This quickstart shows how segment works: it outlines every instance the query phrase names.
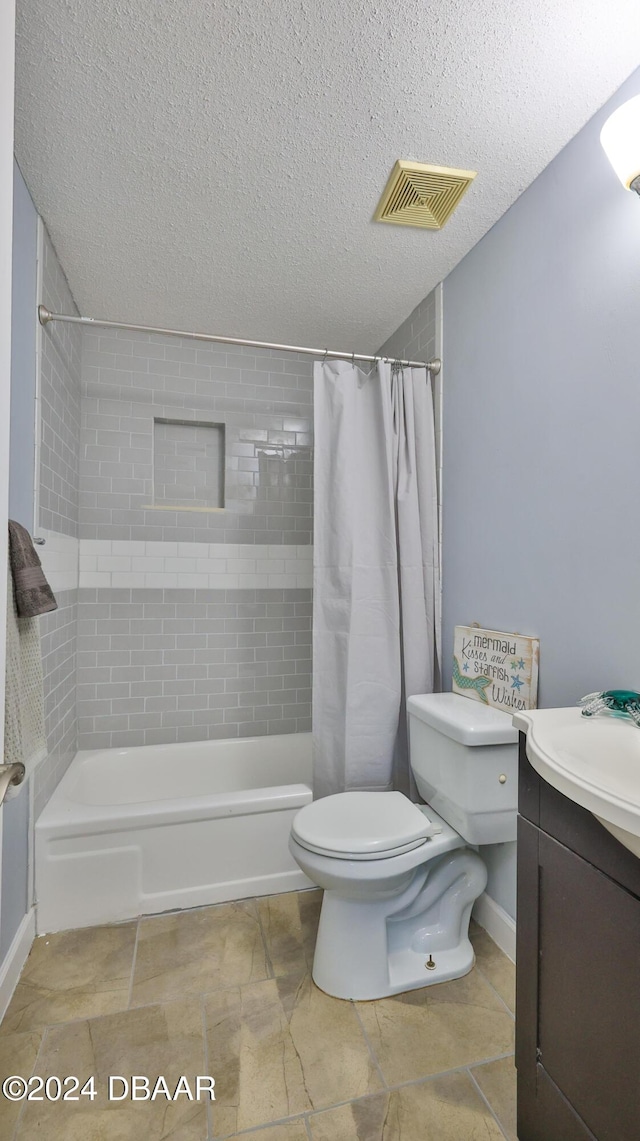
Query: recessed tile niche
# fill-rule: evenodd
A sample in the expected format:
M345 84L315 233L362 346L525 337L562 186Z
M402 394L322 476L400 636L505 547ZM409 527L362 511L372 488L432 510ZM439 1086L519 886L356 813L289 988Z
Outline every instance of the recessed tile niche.
M224 504L225 428L223 424L155 418L154 423L154 485L153 500L154 506L172 508L211 510L222 509Z

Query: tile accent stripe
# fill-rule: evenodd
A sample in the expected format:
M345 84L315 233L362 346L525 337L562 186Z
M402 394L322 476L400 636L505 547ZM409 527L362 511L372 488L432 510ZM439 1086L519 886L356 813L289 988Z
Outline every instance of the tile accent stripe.
M71 535L45 529L41 527L37 531L36 536L45 539L45 545L36 547L40 558L45 576L55 594L77 589L79 584L79 540Z
M63 592L81 587L105 588L270 589L308 589L312 587L313 549L310 545L265 545L78 539L66 534L39 528L37 536L45 539L45 545L38 548L44 572L54 592Z
M312 587L313 549L310 545L265 545L80 539L80 584L81 588L168 589L308 589Z

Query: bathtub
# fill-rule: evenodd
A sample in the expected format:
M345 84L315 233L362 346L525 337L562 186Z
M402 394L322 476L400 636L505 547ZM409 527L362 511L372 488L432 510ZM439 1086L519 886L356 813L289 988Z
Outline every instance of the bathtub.
M304 733L274 736L78 752L35 825L35 873L38 934L110 922L156 913L312 886L287 851L291 821L299 808L311 801L311 734Z

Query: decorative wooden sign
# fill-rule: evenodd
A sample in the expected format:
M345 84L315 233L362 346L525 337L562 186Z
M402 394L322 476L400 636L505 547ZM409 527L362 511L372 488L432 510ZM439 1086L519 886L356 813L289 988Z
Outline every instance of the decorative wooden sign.
M537 708L539 639L515 634L472 627L456 626L454 632L453 692L478 700L487 705L507 711Z

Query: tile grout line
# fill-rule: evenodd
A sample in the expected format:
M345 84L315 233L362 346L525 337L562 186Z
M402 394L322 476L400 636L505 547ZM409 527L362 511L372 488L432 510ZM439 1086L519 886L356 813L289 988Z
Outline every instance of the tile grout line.
M482 1059L443 1071L441 1071L418 1078L402 1082L387 1086L386 1092L392 1092L458 1073L464 1073L470 1065L478 1066L501 1060L514 1056L512 1051L508 1053ZM351 1100L356 1101L363 1100L367 1097L375 1096L375 1092ZM339 1105L350 1104L350 1102L339 1103Z
M475 967L482 978L487 984L499 1000L506 1011L510 1016L515 1023L515 1013L509 1006L506 1001L498 991L482 968L478 963L476 958Z
M309 1113L304 1113L276 1119L272 1121L257 1124L235 1133L222 1135L220 1138L213 1138L212 1141L232 1141L237 1137L245 1137L249 1138L259 1132L283 1124L301 1121L306 1125L306 1119ZM309 1130L308 1132L309 1137L311 1137ZM328 1108L335 1108L333 1106Z
M382 1083L384 1091L389 1089L380 1064L378 1060L359 1012L354 1000L349 1000L355 1014L370 1055Z
M384 1089L365 1094L355 1098L315 1108L305 1113L259 1123L236 1133L224 1135L219 1141L231 1141L236 1137L245 1136L249 1137L256 1132L273 1126L303 1119L336 1109L366 1101L376 1097L385 1096L403 1089L428 1083L453 1074L468 1074L470 1065L475 1067L514 1057L512 1052L480 1060L447 1070L388 1086ZM494 1118L496 1113L489 1107ZM482 1094L482 1100L486 1102L486 1098ZM498 1121L501 1131L505 1133Z
M259 904L259 899L268 897L251 897L254 904L265 955L265 964L268 972L268 979L273 979L277 978L273 965L265 932L262 921L261 910Z
M31 1072L30 1077L36 1074L38 1066L38 1060L41 1054L45 1040L48 1035L50 1027L45 1025L42 1034ZM14 1141L18 1136L18 1129L25 1110L26 1100L22 1100L19 1112L17 1116L11 1138Z
M484 1093L474 1076L469 1066L466 1071L473 1085L487 1107L504 1137L508 1140L507 1134L498 1116L486 1095Z
M209 1075L209 1063L210 1063L204 994L200 998L200 1007L203 1041L204 1072ZM211 1099L209 1099L206 1108L207 1138L213 1141L214 1135L214 1114ZM214 1097L215 1095L215 1086L214 1088Z
M134 979L137 956L137 952L140 929L141 917L138 917L136 925L136 932L134 942L132 961L127 1001L127 1010L131 1009L131 1002L133 993Z

